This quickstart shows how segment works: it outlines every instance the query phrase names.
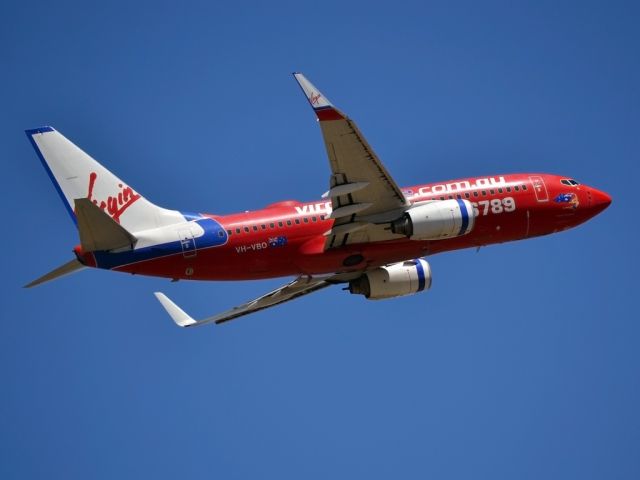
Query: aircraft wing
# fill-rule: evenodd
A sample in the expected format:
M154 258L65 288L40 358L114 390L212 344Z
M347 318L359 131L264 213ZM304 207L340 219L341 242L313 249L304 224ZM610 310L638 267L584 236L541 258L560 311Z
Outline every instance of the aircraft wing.
M299 277L291 282L260 297L221 313L201 320L195 320L174 303L161 292L155 292L155 296L177 325L181 327L190 327L213 323L218 324L226 322L242 316L275 306L332 285L327 281L327 277L322 278L304 277Z
M327 233L325 249L341 246L346 244L385 240L399 237L392 234L382 226L377 224L391 221L400 216L409 203L396 183L353 121L340 111L301 73L293 73L296 79L316 114L320 124L331 168L330 189L326 195L331 198L334 224L332 230Z

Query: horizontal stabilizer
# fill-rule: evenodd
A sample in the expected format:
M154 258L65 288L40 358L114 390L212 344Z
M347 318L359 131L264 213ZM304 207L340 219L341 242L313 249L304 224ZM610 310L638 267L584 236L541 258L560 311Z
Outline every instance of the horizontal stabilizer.
M136 238L110 216L87 198L74 199L74 204L82 249L87 252L111 250L128 247L132 248L136 242Z
M24 288L30 288L41 284L61 277L81 270L87 268L76 259L74 259L57 268L41 277L35 280L24 286Z

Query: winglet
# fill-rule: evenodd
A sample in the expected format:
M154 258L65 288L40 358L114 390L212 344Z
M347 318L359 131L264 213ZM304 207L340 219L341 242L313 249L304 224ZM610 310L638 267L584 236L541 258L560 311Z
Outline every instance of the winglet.
M176 324L181 327L186 327L199 323L191 317L161 292L154 292L154 294L160 303L170 316Z
M319 121L340 120L346 118L343 114L333 106L333 104L301 73L293 73L294 77L300 86L311 106L315 111Z

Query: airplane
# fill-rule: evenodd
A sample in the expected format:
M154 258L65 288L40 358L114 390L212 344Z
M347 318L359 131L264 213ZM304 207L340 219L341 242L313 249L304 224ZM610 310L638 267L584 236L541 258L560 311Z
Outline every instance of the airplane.
M433 275L425 257L439 253L542 236L578 226L606 209L611 203L610 195L565 176L540 173L500 174L399 187L351 118L333 105L302 73L293 74L314 112L322 132L331 171L329 189L319 200L309 202L281 201L255 211L220 215L166 209L155 205L50 126L25 131L78 230L80 244L73 249L75 258L25 286L31 287L89 267L178 280L247 280L291 276L296 279L262 296L218 314L196 321L160 291L154 294L177 326L188 327L221 323L283 303L336 284L345 285L344 290L374 300L405 296L430 289Z

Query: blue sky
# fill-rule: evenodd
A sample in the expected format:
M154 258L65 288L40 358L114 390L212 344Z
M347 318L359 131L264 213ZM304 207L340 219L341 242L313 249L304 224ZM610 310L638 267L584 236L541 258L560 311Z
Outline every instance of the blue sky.
M4 177L1 207L5 220L0 333L0 478L447 478L640 478L640 330L636 306L638 264L636 190L640 144L638 3L634 2L329 2L301 3L51 2L5 2L0 8L0 140ZM280 285L284 280L236 283L188 283L89 270L27 292L22 285L69 259L78 236L22 130L50 123L157 204L173 208L218 213L254 209L280 199L313 200L326 190L329 171L318 125L289 72L300 70L356 121L398 182L404 185L469 176L525 171L566 174L611 193L614 200L608 211L573 231L526 241L432 257L433 290L408 298L372 303L335 288L222 326L184 331L173 326L151 294L161 289L198 317L217 312Z

